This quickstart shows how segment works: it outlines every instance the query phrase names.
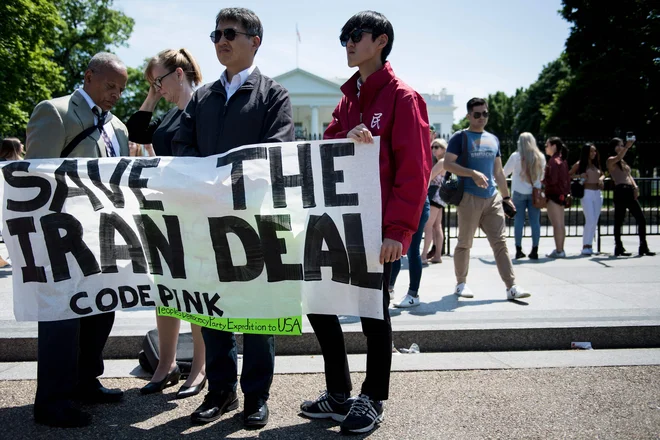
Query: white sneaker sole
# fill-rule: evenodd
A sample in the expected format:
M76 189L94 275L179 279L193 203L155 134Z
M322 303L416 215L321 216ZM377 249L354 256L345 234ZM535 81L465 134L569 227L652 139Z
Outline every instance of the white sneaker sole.
M399 304L394 304L394 307L397 308L411 308L416 307L420 305L420 303L412 304L406 303L403 303Z
M454 292L455 295L459 297L468 298L472 298L475 296L471 293L461 292L462 293L456 292Z
M349 429L341 428L342 433L343 432L358 433L365 433L370 431L374 428L376 424L381 424L384 420L384 412L377 417L373 423L368 426L363 428L353 429Z
M512 300L526 298L530 297L531 295L531 294L526 292L518 295L517 296L507 295L508 300Z

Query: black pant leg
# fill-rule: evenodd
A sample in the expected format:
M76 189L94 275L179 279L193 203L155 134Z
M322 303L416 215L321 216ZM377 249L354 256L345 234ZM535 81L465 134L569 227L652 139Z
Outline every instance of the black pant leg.
M68 320L44 322L38 322L38 357L37 388L35 405L52 405L70 399L78 381L78 356L80 325L80 317Z
M245 395L245 406L254 405L260 406L268 400L269 396L269 390L272 383L274 371L275 356L274 339L274 335L250 334L243 334L243 360L242 371L240 381L242 390Z
M638 227L638 231L640 243L640 247L647 248L646 233L646 221L641 207L638 201L633 197L629 203L628 206L630 213L635 219Z
M616 247L623 247L621 239L621 230L625 217L626 212L628 205L628 196L625 188L615 187L614 192L615 221L614 226L614 231L615 243Z
M78 380L81 388L89 387L94 388L100 385L97 378L103 374L104 366L102 353L112 328L115 317L115 312L101 314L80 318L79 352L78 359Z
M236 341L233 333L216 330L205 327L202 327L202 335L205 343L206 363L206 374L208 382L208 392L235 391L237 386L237 354Z
M388 400L391 364L392 360L392 330L389 312L389 294L387 289L391 272L392 264L387 262L384 266L382 295L383 313L384 319L361 318L363 332L367 339L367 356L366 377L363 383L361 393L367 395L374 400Z
M313 328L321 348L324 360L327 391L333 393L350 393L352 387L347 356L343 334L337 315L308 314L307 316Z

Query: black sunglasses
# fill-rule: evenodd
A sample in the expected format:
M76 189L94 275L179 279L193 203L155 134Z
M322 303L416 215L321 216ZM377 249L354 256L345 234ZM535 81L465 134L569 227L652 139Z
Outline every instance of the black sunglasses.
M349 33L342 33L339 38L342 46L346 48L349 39L353 41L353 43L357 43L361 41L363 33L369 33L369 34L373 33L373 29L363 29L359 28L355 29Z
M488 111L484 111L482 112L473 112L473 116L475 119L479 119L483 116L484 118L488 118L489 117L489 113Z
M249 37L256 36L253 34L237 31L231 28L228 28L223 30L216 30L211 33L210 37L213 43L219 43L223 35L229 41L233 41L236 37L237 34L245 35Z
M154 84L158 89L162 88L162 80L169 75L175 72L176 70L176 69L162 76L158 77L154 79Z

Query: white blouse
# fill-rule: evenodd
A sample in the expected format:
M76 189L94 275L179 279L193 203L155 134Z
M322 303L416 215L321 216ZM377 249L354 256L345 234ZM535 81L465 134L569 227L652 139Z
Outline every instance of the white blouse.
M505 176L512 175L512 179L511 192L517 192L525 195L532 194L533 187L540 188L542 187L541 182L543 175L539 176L532 186L529 181L526 175L523 173L521 161L521 157L516 150L509 158L504 168L504 172ZM542 169L546 168L544 163Z

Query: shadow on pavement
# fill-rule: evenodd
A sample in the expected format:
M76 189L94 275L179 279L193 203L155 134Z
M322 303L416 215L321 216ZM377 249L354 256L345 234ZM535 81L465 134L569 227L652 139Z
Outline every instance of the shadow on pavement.
M227 438L294 439L337 439L338 423L331 420L312 420L299 416L294 425L269 428L268 426L260 430L246 430L243 425L243 415L242 408L235 412L224 415L220 420L206 425L195 425L190 422L189 412L172 401L173 393L146 397L139 395L138 389L127 390L124 401L118 404L86 406L80 407L94 416L92 425L84 428L66 429L48 427L36 424L33 419L33 405L27 405L0 409L1 438L10 439L38 439L42 438L67 440L72 439L164 439L184 436L189 440L207 440L211 438ZM378 426L370 433L354 436L350 438L367 438L371 434L378 431ZM281 416L276 412L271 418Z
M435 314L441 312L451 312L461 307L477 306L487 304L502 303L511 302L522 305L528 305L528 303L519 300L511 301L506 299L486 300L479 300L460 298L452 293L441 298L440 300L431 302L423 302L423 297L420 295L421 301L419 306L412 308L390 308L390 316L395 317L401 315L402 311L407 311L409 315L420 316L426 316Z

